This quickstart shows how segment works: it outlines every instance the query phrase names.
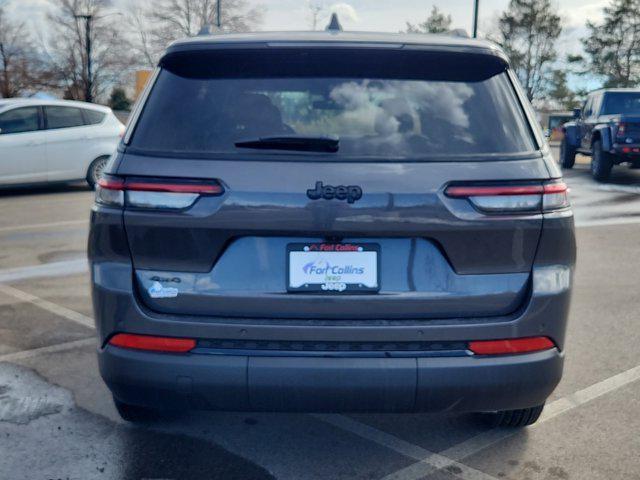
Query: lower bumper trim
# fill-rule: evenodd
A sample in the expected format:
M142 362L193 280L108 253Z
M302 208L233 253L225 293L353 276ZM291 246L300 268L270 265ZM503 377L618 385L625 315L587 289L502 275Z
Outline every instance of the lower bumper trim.
M100 373L116 398L127 403L164 408L183 408L242 411L325 412L462 412L502 410L531 407L543 403L558 383L562 374L563 356L556 348L536 353L493 357L468 356L391 358L387 357L337 357L317 356L295 357L290 355L270 356L203 354L176 355L129 350L108 346L99 352Z

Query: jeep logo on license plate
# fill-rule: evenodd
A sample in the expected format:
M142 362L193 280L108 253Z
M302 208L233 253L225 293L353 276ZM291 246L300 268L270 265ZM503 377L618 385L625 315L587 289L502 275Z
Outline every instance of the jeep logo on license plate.
M310 199L315 200L322 198L328 200L335 199L348 201L348 203L353 203L362 197L362 189L358 186L353 185L345 186L342 185L338 186L334 186L328 185L324 186L322 180L315 183L315 189L307 189L307 195Z

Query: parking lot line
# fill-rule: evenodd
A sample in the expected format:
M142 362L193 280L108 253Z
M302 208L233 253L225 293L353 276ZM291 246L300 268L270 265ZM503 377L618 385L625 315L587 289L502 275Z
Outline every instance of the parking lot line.
M467 480L497 480L496 478L466 465L459 463L452 459L434 452L430 451L375 428L342 415L328 414L313 414L312 417L359 436L375 443L386 447L402 455L418 460L421 467L422 477L438 470L445 469L456 477ZM397 478L391 475L384 478Z
M546 406L539 420L526 429L535 428L549 420L636 381L640 380L640 365L639 365L590 386L554 401ZM500 441L522 432L517 429L496 428L480 434L440 452L439 456L450 461L449 465L461 466L461 461ZM383 480L419 480L433 471L430 460L430 456L428 453L422 460L403 469L386 476Z
M25 225L18 225L14 226L0 227L0 233L9 232L47 228L85 224L88 225L88 219L80 220L64 221L45 223Z
M34 278L47 277L53 277L77 274L86 272L88 269L87 259L83 257L75 259L57 262L53 262L23 267L0 269L0 283L5 282L11 282Z
M97 344L97 340L93 337L63 343L16 352L0 355L0 362L13 362L41 355L63 351L94 344Z
M620 226L640 223L640 218L614 218L610 219L590 220L575 220L575 227L578 228L601 227L606 226Z
M80 313L41 298L8 285L0 283L0 292L24 302L30 303L50 312L92 329L94 328L94 323L93 319Z

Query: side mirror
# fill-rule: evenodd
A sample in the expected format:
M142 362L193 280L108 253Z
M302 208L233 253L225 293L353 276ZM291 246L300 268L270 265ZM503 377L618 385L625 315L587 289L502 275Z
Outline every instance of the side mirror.
M581 117L582 109L580 108L574 108L573 111L573 118L576 119L580 118Z

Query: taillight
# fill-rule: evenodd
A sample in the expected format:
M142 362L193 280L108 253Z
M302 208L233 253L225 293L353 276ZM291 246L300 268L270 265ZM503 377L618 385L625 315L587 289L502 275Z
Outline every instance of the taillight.
M555 343L547 337L529 337L522 338L499 340L493 340L471 341L468 345L468 349L475 354L480 355L499 355L525 353L547 350L555 347Z
M197 342L193 339L169 337L163 337L144 335L118 333L111 338L108 343L111 345L122 348L172 353L186 353L195 348Z
M452 198L466 198L478 210L484 213L499 214L534 213L547 212L569 207L568 188L563 182L556 181L545 183L511 185L452 185L446 188L445 195Z
M128 206L136 208L173 209L182 209L190 207L202 196L217 196L223 194L225 189L215 180L174 179L162 178L123 178L114 176L104 175L98 182L96 190L96 202L104 205L115 206Z
M547 183L544 185L543 200L543 212L549 212L564 209L570 207L570 203L568 195L569 190L567 186L564 182L555 182L553 183Z

